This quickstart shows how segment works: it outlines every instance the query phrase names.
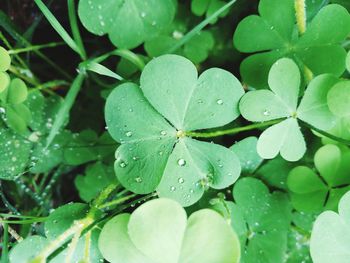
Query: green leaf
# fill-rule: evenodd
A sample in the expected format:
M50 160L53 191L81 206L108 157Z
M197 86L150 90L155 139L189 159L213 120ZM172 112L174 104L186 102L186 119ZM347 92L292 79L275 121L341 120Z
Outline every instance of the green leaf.
M1 128L0 131L0 178L6 180L13 180L19 176L23 173L29 161L30 152L32 145L30 141L24 140L22 136L17 135L8 129Z
M350 51L349 51L346 58L346 66L348 71L350 72Z
M349 189L350 181L348 177L348 172L350 168L350 149L342 150L336 145L329 144L322 147L315 153L314 160L315 166L318 171L320 176L308 167L304 166L299 166L290 171L287 182L289 190L291 191L291 200L294 207L299 211L312 212L317 212L322 210L325 208L335 210L339 200L344 193Z
M192 189L194 184L203 179L204 189L208 186L219 189L225 188L231 184L238 178L240 171L240 164L234 153L216 145L201 143L186 137L186 132L196 129L211 128L226 124L239 116L238 102L243 93L243 89L236 78L226 71L219 69L210 69L206 71L197 79L197 72L195 66L187 59L174 55L166 55L155 59L147 64L141 76L141 90L134 84L128 83L118 86L108 97L105 109L105 117L108 129L112 137L122 144L118 149L116 153L115 171L119 181L128 189L137 193L149 193L157 188L161 195L174 198L184 205L190 205L197 201L203 193L203 189ZM173 190L180 179L184 174L173 175L170 168L179 166L183 166L187 163L193 172L184 182L180 183L185 196L181 196ZM220 153L217 160L212 156L208 156L202 152L216 152ZM213 182L206 183L208 173L213 173ZM216 169L218 159L222 160L223 169ZM178 172L187 172L186 168ZM161 187L157 187L161 181Z
M176 200L184 206L191 205L200 199L206 189L210 187L216 189L222 189L230 185L237 180L240 174L240 164L238 158L229 150L221 146L204 142L201 142L187 138L179 140L169 158L165 168L163 177L157 189L159 196L171 198Z
M21 242L16 245L11 251L9 257L10 262L13 263L27 263L34 259L38 252L39 251L43 249L47 246L49 242L48 241L45 237L35 235L27 238Z
M8 70L11 64L11 59L9 54L8 54L7 50L0 46L0 71L4 72Z
M339 5L328 5L322 8L310 22L305 33L299 37L294 33L295 18L294 9L294 1L290 0L284 1L282 5L279 1L271 0L261 0L259 4L259 12L260 16L254 15L249 16L241 21L238 26L234 35L234 43L238 50L242 52L263 52L250 56L243 61L241 65L241 72L244 82L256 88L263 88L267 86L267 78L268 70L273 63L281 57L290 57L297 61L301 71L304 72L304 65L315 75L330 73L339 76L345 71L344 62L346 54L344 48L339 44L350 34L350 16L346 9ZM334 28L342 28L335 31Z
M25 101L28 95L27 87L26 84L20 79L16 78L12 80L8 88L6 99L7 102L11 104L19 104Z
M10 78L8 74L4 72L0 72L0 93L4 91L5 89L6 91L6 89L10 83Z
M257 146L257 151L262 158L267 159L271 159L276 157L279 152L283 158L288 161L296 161L302 158L306 151L306 146L304 138L300 130L297 120L290 118L268 128L260 135Z
M143 42L155 36L170 24L175 16L176 6L174 0L165 0L161 2L153 0L147 2L138 0L125 1L107 1L99 0L97 1L79 0L78 13L81 21L85 28L94 34L101 35L108 34L110 39L115 46L128 49L135 48ZM125 23L125 21L130 21L130 23Z
M85 175L79 175L75 178L74 182L77 189L78 189L80 198L86 202L90 202L94 198L106 187L110 184L116 181L116 178L113 171L112 167L104 165L100 162L95 162L97 163L87 166L85 171Z
M349 104L350 102L350 81L341 81L333 86L328 93L327 98L328 105L332 113L333 113L337 116L342 117L349 116L350 114Z
M136 209L131 215L125 214L118 215L108 222L106 224L102 230L99 241L99 247L104 257L112 263L123 262L142 262L149 263L158 262L160 263L165 262L169 263L174 262L195 263L199 261L204 263L217 262L228 263L239 262L240 254L240 249L238 240L236 235L221 216L215 212L207 209L198 211L192 214L187 221L185 210L177 203L167 199L158 199L150 201ZM206 231L210 227L210 232Z
M316 220L312 232L310 244L311 255L314 263L324 263L329 262L340 263L347 262L350 256L349 248L350 246L350 227L349 223L350 217L350 211L349 207L350 199L350 194L348 191L342 198L339 204L339 214L329 211L323 212Z
M327 95L330 90L334 84L339 80L331 75L325 74L316 77L311 81L306 90L299 106L297 110L297 116L299 119L308 123L319 129L327 131L333 127L336 122L336 118L331 112L327 104Z
M224 6L225 6L226 2L221 0L192 0L191 5L191 9L192 13L198 16L202 16L202 15L206 14L206 17L209 17L218 10ZM225 17L229 12L229 10L224 10L226 11L219 15L219 17ZM216 22L218 18L214 18L216 19L212 19L210 23L212 24L216 23Z
M244 139L232 145L230 148L237 156L239 158L242 170L242 173L252 173L259 167L263 160L258 154L256 148L257 150L257 143L258 139L255 137L251 136Z
M288 201L284 195L278 192L270 194L268 188L258 179L248 177L240 180L236 183L233 189L233 196L237 207L231 211L232 223L233 228L240 234L240 238L242 251L242 262L250 263L257 262L257 258L261 262L283 262L287 246L287 234L291 215ZM241 223L237 224L243 220L246 224Z
M206 71L197 79L197 71L194 65L188 60L179 56L173 55L165 55L150 62L145 68L141 76L141 87L145 96L156 109L174 125L177 129L186 130L191 130L216 127L223 125L238 117L239 113L237 106L238 101L243 94L243 90L237 79L229 72L219 69L210 69ZM161 98L168 97L167 101ZM170 106L168 100L172 102ZM227 101L225 98L231 98Z

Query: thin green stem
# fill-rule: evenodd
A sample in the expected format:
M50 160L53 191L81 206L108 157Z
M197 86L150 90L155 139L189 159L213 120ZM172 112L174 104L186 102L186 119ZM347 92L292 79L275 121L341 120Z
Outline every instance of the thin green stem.
M41 84L39 83L38 83L36 79L32 78L30 78L19 72L17 68L11 65L9 69L9 73L10 72L12 73L26 82L32 85L37 86Z
M114 190L117 188L118 184L114 183L111 184L105 188L93 202L91 205L91 208L87 216L87 217L94 218L99 210L100 210L100 207Z
M10 55L15 54L23 53L27 52L31 52L35 50L39 50L47 48L52 48L64 45L66 44L63 42L52 42L50 43L38 45L29 46L24 48L9 50L8 52Z
M135 197L136 196L137 196L136 194L132 194L127 196L122 196L122 197L111 201L103 204L98 207L99 209L103 209L104 208L114 206L125 202L126 201L127 201Z
M75 5L75 1L73 0L67 0L68 6L68 12L71 30L72 32L73 38L75 42L79 48L81 52L82 59L85 60L87 59L86 51L81 37L77 20L76 10Z
M8 224L6 223L4 223L2 224L3 228L2 252L1 262L3 263L7 263L8 261L8 247L9 239L8 228Z
M306 30L306 7L305 0L295 0L295 11L297 23L298 30L300 35L304 34Z
M264 128L280 122L283 119L277 119L279 120L274 120L258 123L256 123L249 125L241 127L237 127L225 130L221 130L212 132L185 132L185 135L190 137L201 138L210 138L217 137L225 135L231 135L246 131L262 128Z

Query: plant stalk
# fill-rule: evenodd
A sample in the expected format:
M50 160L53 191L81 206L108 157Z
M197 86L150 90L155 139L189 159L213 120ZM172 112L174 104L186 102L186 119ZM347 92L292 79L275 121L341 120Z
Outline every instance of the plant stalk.
M295 11L297 24L298 30L300 35L304 34L306 30L306 7L305 0L295 0Z

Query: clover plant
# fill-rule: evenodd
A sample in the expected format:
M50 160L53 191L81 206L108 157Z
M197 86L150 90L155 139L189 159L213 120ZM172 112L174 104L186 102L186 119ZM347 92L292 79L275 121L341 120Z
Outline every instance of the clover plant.
M347 0L190 0L79 0L53 1L35 0L31 1L6 1L0 7L0 260L11 263L111 262L120 263L349 263L350 239L349 211L350 193L350 6Z

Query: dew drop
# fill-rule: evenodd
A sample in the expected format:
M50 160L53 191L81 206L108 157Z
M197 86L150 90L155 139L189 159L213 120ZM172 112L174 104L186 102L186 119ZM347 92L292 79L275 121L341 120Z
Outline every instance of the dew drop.
M185 166L186 165L186 161L185 160L181 158L180 160L179 158L177 162L179 166Z
M159 153L158 153L161 157L163 155L163 151L159 151Z
M144 12L143 13L142 11L141 16L143 19L146 15L146 13Z
M271 114L269 110L265 109L263 112L264 117L265 116L269 116Z
M215 102L219 105L222 105L223 104L223 100L221 99L219 99Z
M135 161L137 161L139 158L140 157L134 156L131 158Z
M119 164L119 166L122 168L124 168L128 165L123 161L122 160Z
M156 21L152 21L151 25L154 26L156 26L157 22L156 24Z
M130 131L129 131L124 134L128 137L131 137L132 136L132 132Z
M177 189L176 188L175 186L171 186L170 189L171 192L173 192Z
M140 183L142 182L142 178L140 177L136 177L135 180L135 182Z
M159 133L164 136L167 135L167 132L163 130Z
M202 99L198 99L197 102L198 104L202 104L203 102L203 100Z
M184 183L184 180L181 176L178 180L178 181L180 184Z

